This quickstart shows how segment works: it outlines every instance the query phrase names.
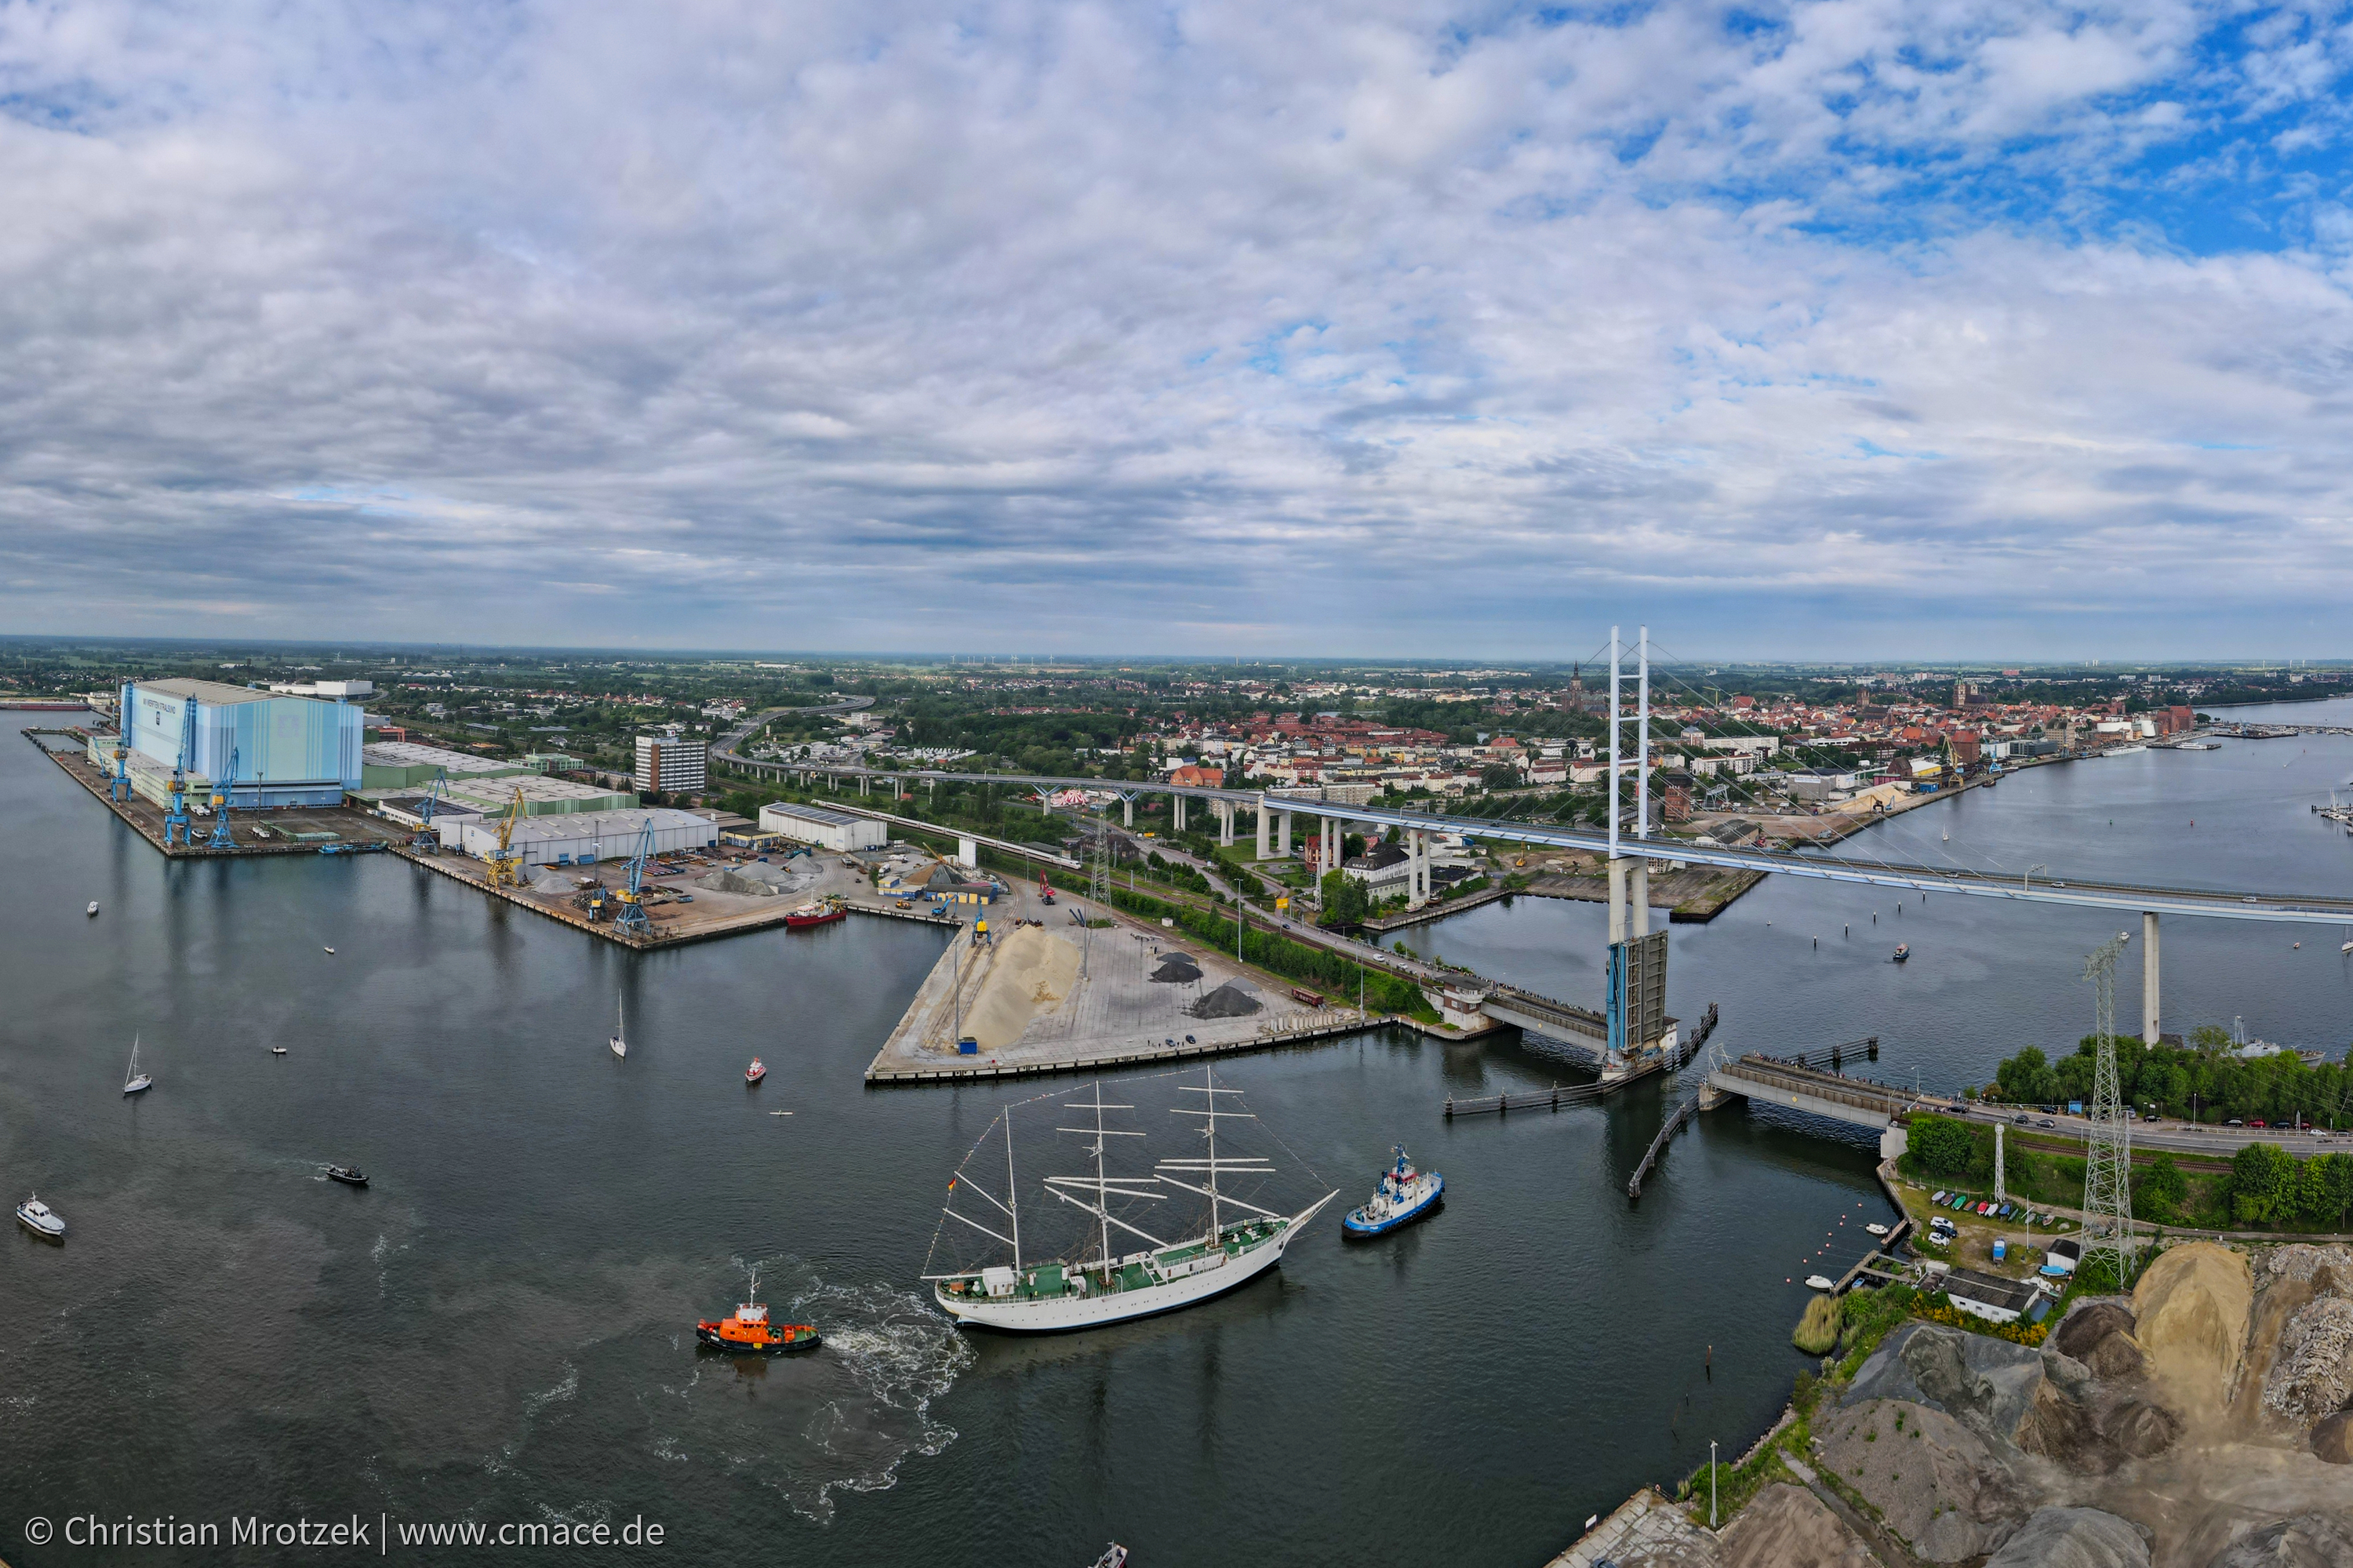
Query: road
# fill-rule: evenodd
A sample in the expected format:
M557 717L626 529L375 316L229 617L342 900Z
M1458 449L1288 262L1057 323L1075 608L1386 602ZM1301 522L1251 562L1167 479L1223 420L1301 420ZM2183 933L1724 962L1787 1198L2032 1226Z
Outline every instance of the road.
M733 749L756 729L778 715L791 714L802 716L823 716L865 710L873 706L877 699L868 696L852 696L832 704L807 707L773 707L762 710L713 743L712 753L720 758L747 767L770 766L738 755Z
M2353 1137L2281 1128L2237 1128L2162 1121L2133 1124L2131 1140L2136 1149L2162 1150L2228 1159L2256 1140L2271 1142L2296 1155L2309 1155L2353 1146ZM2016 1120L2019 1112L1980 1106L1965 1112L1971 1120L2005 1122L2016 1132L2087 1140L2091 1125L2085 1117L2027 1111L2028 1122L2021 1127Z

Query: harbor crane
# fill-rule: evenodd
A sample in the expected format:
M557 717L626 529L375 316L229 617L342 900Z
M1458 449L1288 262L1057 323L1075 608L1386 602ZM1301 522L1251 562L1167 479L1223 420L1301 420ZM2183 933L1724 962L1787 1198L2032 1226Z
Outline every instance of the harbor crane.
M495 854L487 858L489 886L520 886L520 867L523 855L521 850L511 850L513 832L523 812L524 801L522 789L517 785L510 802L500 817Z
M233 747L226 783L216 783L210 796L210 804L215 815L215 821L208 842L208 847L215 849L230 849L235 847L230 821L230 800L241 759L238 747Z
M171 782L170 806L164 822L164 844L168 848L176 841L184 847L190 847L190 825L185 799L186 777L193 770L195 736L196 703L187 698L184 703L181 737Z
M127 802L132 794L128 770L129 743L129 730L132 720L132 705L126 702L118 716L117 734L112 754L116 769L110 781L110 798L117 802ZM126 694L135 691L135 687L125 687Z
M420 831L410 839L410 848L424 853L436 853L441 846L441 840L431 825L437 806L442 802L442 790L447 782L446 770L438 768L419 803Z
M649 918L642 902L642 887L644 874L654 846L650 817L645 820L636 853L630 861L627 887L616 891L615 897L619 906L614 916L616 930L641 936L649 930Z

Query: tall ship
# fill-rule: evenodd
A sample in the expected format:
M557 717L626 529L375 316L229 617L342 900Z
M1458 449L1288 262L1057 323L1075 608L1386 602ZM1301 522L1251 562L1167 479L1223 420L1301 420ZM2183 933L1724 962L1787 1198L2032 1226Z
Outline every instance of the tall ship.
M1219 1086L1206 1067L1202 1084L1177 1089L1202 1100L1174 1107L1173 1114L1198 1121L1204 1146L1199 1155L1157 1160L1149 1175L1113 1175L1108 1153L1114 1139L1145 1139L1146 1133L1108 1125L1105 1113L1133 1111L1134 1106L1104 1101L1099 1081L1089 1097L1060 1102L1082 1126L1056 1128L1057 1133L1087 1139L1081 1152L1092 1165L1043 1178L1045 1193L1090 1217L1084 1238L1060 1256L1043 1257L1023 1246L1012 1114L1001 1113L1004 1171L996 1177L997 1126L985 1134L952 1181L944 1216L1003 1250L1001 1262L924 1276L940 1308L961 1322L1020 1333L1062 1332L1099 1327L1194 1306L1247 1283L1279 1263L1287 1245L1337 1192L1293 1214L1261 1207L1229 1192L1231 1181L1276 1175L1269 1158L1219 1153L1220 1123L1258 1119L1237 1105L1241 1091ZM1187 1203L1180 1193L1203 1202L1207 1220L1199 1231L1166 1237L1134 1222L1155 1202ZM978 1200L970 1213L957 1205L966 1198ZM990 1189L1001 1180L1004 1197Z

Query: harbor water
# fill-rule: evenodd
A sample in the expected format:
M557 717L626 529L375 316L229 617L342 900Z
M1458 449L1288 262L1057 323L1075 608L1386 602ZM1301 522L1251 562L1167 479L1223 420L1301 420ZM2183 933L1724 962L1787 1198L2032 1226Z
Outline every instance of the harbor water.
M941 949L936 929L870 918L635 956L385 856L168 863L22 740L0 746L0 840L15 874L0 913L0 1176L13 1202L36 1191L73 1226L62 1247L13 1234L0 1266L0 1556L22 1568L109 1559L21 1535L22 1516L299 1520L662 1525L665 1543L616 1560L881 1564L989 1553L1082 1564L1116 1537L1140 1564L1541 1562L1641 1482L1669 1480L1763 1429L1805 1362L1787 1343L1811 1272L1853 1262L1881 1206L1868 1150L1735 1109L1701 1118L1631 1203L1623 1186L1676 1088L1641 1087L1603 1108L1444 1122L1442 1101L1572 1076L1538 1044L1441 1044L1399 1030L1221 1063L1219 1072L1338 1200L1271 1277L1195 1311L1082 1335L1026 1341L951 1329L918 1285L952 1171L1004 1105L1084 1082L867 1090L859 1075ZM1670 1004L1687 1018L1717 1001L1726 1048L1789 1051L1877 1033L1883 1076L1978 1079L2018 1044L2070 1042L2090 1025L2080 958L2114 923L2063 911L1873 895L1777 879L1673 941ZM1879 828L1850 845L1900 859L2027 857L2058 868L2274 886L2342 887L2353 844L2305 810L2345 778L2353 743L2280 741L2043 769ZM2352 1011L2335 930L2207 922L2167 930L2168 1027L2245 1015L2251 1033L2341 1047ZM1409 934L1415 944L1574 1001L1598 999L1599 907L1523 898ZM1449 1181L1443 1213L1376 1245L1343 1245L1337 1211L1364 1198L1395 1141ZM697 1353L691 1325L734 1304L754 1265L776 1315L817 1322L823 1351L767 1363ZM298 1561L226 1546L142 1552L139 1562ZM117 1092L134 1033L156 1087L129 1102ZM627 1061L605 1050L617 995L629 1017ZM367 1190L323 1181L330 1161L364 1168Z

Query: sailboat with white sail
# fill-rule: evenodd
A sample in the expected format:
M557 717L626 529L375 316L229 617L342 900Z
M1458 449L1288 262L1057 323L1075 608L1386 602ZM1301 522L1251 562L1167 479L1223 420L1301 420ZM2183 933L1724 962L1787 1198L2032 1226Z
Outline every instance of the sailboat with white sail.
M140 1071L138 1063L139 1050L139 1038L134 1034L134 1045L126 1072L126 1076L121 1094L128 1096L143 1092L153 1086L152 1075Z
M1151 1175L1114 1176L1107 1156L1113 1139L1145 1139L1143 1132L1109 1126L1105 1114L1135 1109L1132 1105L1106 1101L1099 1081L1089 1097L1061 1102L1088 1124L1056 1131L1086 1139L1092 1171L1046 1176L1044 1191L1095 1220L1076 1255L1045 1259L1024 1255L1011 1111L1002 1114L1006 1196L1000 1201L978 1170L994 1167L993 1140L986 1133L951 1184L945 1216L1009 1249L1009 1262L925 1276L941 1308L960 1321L1015 1332L1060 1332L1098 1327L1193 1306L1248 1282L1279 1263L1289 1242L1337 1193L1334 1192L1292 1215L1238 1198L1224 1183L1233 1179L1275 1175L1267 1157L1219 1155L1219 1123L1258 1118L1238 1106L1241 1091L1219 1086L1206 1067L1202 1086L1180 1086L1179 1093L1204 1097L1200 1105L1174 1107L1172 1114L1199 1120L1205 1149L1200 1156L1157 1160ZM1130 1203L1168 1202L1175 1195L1172 1188L1207 1200L1207 1226L1198 1233L1166 1240L1115 1212ZM980 1219L957 1209L959 1194L975 1194L988 1206ZM1131 1236L1146 1245L1116 1251Z
M623 998L617 992L617 1024L616 1033L608 1041L610 1051L617 1057L626 1058L628 1049L625 1035L625 1015L623 1010Z

